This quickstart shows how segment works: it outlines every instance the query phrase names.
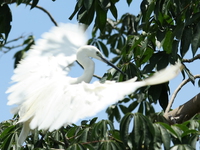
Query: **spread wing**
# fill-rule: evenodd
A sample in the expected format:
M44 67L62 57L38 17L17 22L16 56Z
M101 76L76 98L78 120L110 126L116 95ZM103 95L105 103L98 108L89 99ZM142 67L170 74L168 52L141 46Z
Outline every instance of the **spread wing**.
M153 76L145 80L141 81L135 82L136 78L123 82L117 83L113 81L107 81L103 84L96 81L92 84L84 83L74 84L69 86L66 82L65 77L60 76L60 78L52 78L51 80L47 81L38 89L34 89L28 98L30 100L19 105L19 112L23 114L20 118L19 122L23 122L23 128L20 135L19 140L19 145L23 143L29 133L29 130L37 128L52 131L60 128L61 127L75 122L86 117L89 117L94 115L103 109L130 94L139 88L143 86L152 85L162 83L168 81L173 78L179 73L183 66L179 63L174 66L171 66L154 74Z
M79 47L86 44L86 37L84 33L83 28L73 24L60 24L59 27L54 27L48 32L43 34L41 39L37 41L35 45L29 51L24 59L20 63L14 71L14 74L11 80L15 83L7 91L7 93L11 93L8 98L8 105L19 105L19 107L12 112L14 113L18 112L20 107L24 102L28 103L30 101L29 98L37 89L43 88L46 83L52 78L57 78L64 77L64 80L70 82L70 77L67 77L67 75L70 70L70 66L76 59L76 52Z
M55 91L45 90L50 85L54 85L54 79L59 79L66 83L65 86L70 85L71 78L67 76L70 69L71 64L76 60L76 53L78 48L86 44L87 39L85 34L83 28L77 25L71 24L60 24L59 27L54 27L48 32L43 34L41 39L37 41L35 45L29 50L25 57L20 63L14 71L14 74L12 78L13 85L8 89L6 93L10 93L8 100L8 105L16 105L17 107L13 108L11 112L15 114L18 113L20 117L26 116L28 120L23 123L23 128L20 135L18 143L22 144L29 133L29 122L34 116L34 112L38 109L33 110L29 111L29 108L34 108L34 106L39 106L41 113L41 108L45 108L46 106L45 102L50 103L46 100L52 94L48 92L53 92ZM43 102L41 106L37 105L39 101ZM43 97L41 96L43 92Z
M137 89L143 86L162 83L171 79L177 75L182 65L179 62L176 66L172 66L162 71L155 74L155 76L143 81L135 82L135 78L128 81L119 83L108 81L103 84L96 82L92 84L88 84L83 82L78 84L70 84L71 78L67 76L70 69L69 65L75 61L76 56L75 56L77 48L85 44L86 40L82 29L78 29L78 26L70 24L61 24L59 28L55 27L49 32L44 34L42 39L37 42L28 53L15 70L12 79L15 84L8 89L7 93L10 93L8 100L8 105L18 105L13 111L13 113L19 113L20 118L19 121L23 123L23 128L19 138L19 144L22 144L29 133L29 130L37 128L52 131L68 124L74 123L80 119L94 115L104 108L116 102Z
M166 82L175 77L180 72L181 68L181 64L177 64L177 65L169 67L156 73L151 77L145 80L141 81L135 82L136 78L123 82L117 83L113 81L107 81L102 84L97 81L92 84L89 84L84 82L67 86L64 81L64 77L60 79L51 79L51 82L47 82L41 89L37 89L33 92L30 98L32 103L25 103L21 106L20 111L27 112L21 117L20 122L25 122L29 120L31 129L37 128L52 131L61 127L72 123L76 123L77 121L86 117L89 117L94 115L103 109L132 93L139 88L143 86L152 85L161 83Z

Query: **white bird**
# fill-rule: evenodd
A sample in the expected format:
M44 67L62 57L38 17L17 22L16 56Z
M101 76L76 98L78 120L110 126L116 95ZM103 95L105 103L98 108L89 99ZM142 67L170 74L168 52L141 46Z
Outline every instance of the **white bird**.
M89 83L94 73L95 63L89 58L92 57L102 61L108 63L97 48L93 46L85 45L86 41L86 37L82 28L80 28L76 25L70 24L60 24L60 27L53 27L49 32L44 34L42 39L37 42L27 54L27 55L20 63L14 71L14 74L12 80L15 84L10 87L6 92L11 94L8 97L8 105L18 105L12 111L13 114L19 113L19 123L23 123L23 127L19 137L18 143L21 144L24 142L30 131L30 129L47 130L51 131L56 130L62 127L76 122L81 119L95 115L98 112L128 95L132 93L139 88L143 86L158 84L169 81L179 73L182 67L181 63L179 62L175 65L156 73L151 77L142 81L134 82L136 81L136 77L128 81L116 83L115 81L107 81L103 84L97 81L92 84ZM83 66L84 71L83 75L77 78L74 78L67 76L71 65L76 60Z

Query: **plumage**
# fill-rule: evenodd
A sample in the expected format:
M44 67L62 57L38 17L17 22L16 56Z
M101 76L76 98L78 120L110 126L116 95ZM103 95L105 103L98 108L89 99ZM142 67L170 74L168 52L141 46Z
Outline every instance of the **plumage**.
M23 127L19 139L19 144L22 144L28 135L30 129L39 129L52 131L72 123L76 123L77 121L86 117L94 116L98 112L121 99L125 96L132 93L139 88L143 86L158 84L169 81L179 73L182 67L181 63L179 62L175 65L156 73L151 77L145 80L136 82L136 78L123 82L117 83L114 81L107 81L103 84L96 81L90 85L89 83L94 72L94 62L88 57L92 57L100 60L105 61L99 50L93 46L86 46L86 37L81 27L80 29L77 25L69 24L60 24L60 26L52 28L49 32L44 34L42 38L37 43L27 54L27 55L20 63L14 71L12 79L14 83L8 90L7 93L10 93L8 100L8 105L16 105L18 106L11 111L14 113L18 113L20 117L19 119L19 123L23 123ZM84 69L83 75L77 78L72 78L67 76L70 70L70 66L76 59L83 65Z

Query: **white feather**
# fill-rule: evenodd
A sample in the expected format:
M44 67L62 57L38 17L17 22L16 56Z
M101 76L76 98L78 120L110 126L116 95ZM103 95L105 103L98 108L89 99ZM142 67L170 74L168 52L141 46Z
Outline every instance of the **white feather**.
M176 76L179 73L182 66L180 62L175 65L156 73L151 77L143 81L135 82L136 78L123 82L117 83L113 81L107 81L103 84L96 81L92 84L82 82L78 83L76 82L81 80L75 80L67 75L70 69L69 65L73 63L76 59L76 53L82 54L82 63L85 68L85 72L81 79L87 77L88 74L92 72L89 65L93 65L93 63L89 56L100 59L96 54L96 52L100 52L94 47L90 46L83 46L87 41L82 29L78 28L78 26L70 24L61 24L60 27L54 27L50 32L43 35L43 39L39 40L35 46L30 50L25 59L21 61L21 62L15 70L12 79L15 84L8 89L7 93L10 93L8 100L8 105L17 105L17 108L14 109L13 113L18 113L20 117L19 122L23 123L23 128L19 140L19 144L22 144L28 134L30 129L39 129L52 131L72 123L76 123L78 120L95 115L98 112L128 95L132 93L140 87L150 85L162 83L170 80ZM79 52L77 51L79 47Z

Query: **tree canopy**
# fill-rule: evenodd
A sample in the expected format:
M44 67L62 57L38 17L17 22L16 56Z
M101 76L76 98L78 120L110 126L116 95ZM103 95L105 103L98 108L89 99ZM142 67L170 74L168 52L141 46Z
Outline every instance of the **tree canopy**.
M200 0L142 0L140 6L140 11L137 15L128 13L123 14L119 19L117 6L116 5L119 0L78 0L71 15L66 17L70 19L76 17L77 21L86 25L86 28L92 25L92 36L88 41L88 45L93 45L100 49L105 55L114 54L112 61L128 75L124 76L112 69L108 70L100 80L103 82L106 80L115 80L118 82L125 81L136 76L141 80L150 76L156 71L160 70L166 67L170 64L174 64L179 58L185 67L182 73L183 79L188 78L182 82L169 102L169 94L170 88L169 83L146 87L141 88L117 103L107 108L108 119L99 121L95 118L89 121L83 120L80 126L74 124L53 132L34 130L32 134L27 138L24 147L18 147L16 143L21 129L21 125L16 123L19 117L16 115L11 119L0 123L0 149L63 149L74 150L87 149L140 150L157 150L161 149L172 150L186 149L187 150L195 149L199 139L200 119L199 113L200 99L200 94L196 95L186 103L175 109L171 110L172 105L177 93L186 83L190 82L194 83L200 76L200 75L194 75L190 72L190 68L186 67L185 63L192 63L200 58L200 54L197 53L200 46ZM12 16L12 11L8 6L13 3L31 5L31 9L39 9L38 5L39 0L18 0L14 1L8 0L4 1L0 0L0 51L7 48L9 33L13 31L11 26ZM29 36L23 43L24 48L14 55L15 61L15 68L19 61L23 58L25 52L29 50L34 43L34 36ZM157 102L164 111L156 113L154 106ZM187 59L184 57L186 53L192 53L193 58ZM123 2L131 6L135 2L131 0L127 0ZM119 130L113 125L114 120L118 122L120 126ZM52 21L57 25L56 21L50 16L51 12L43 11L48 14ZM111 12L114 19L108 18L108 12ZM54 5L57 5L55 0Z

